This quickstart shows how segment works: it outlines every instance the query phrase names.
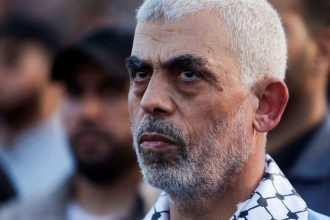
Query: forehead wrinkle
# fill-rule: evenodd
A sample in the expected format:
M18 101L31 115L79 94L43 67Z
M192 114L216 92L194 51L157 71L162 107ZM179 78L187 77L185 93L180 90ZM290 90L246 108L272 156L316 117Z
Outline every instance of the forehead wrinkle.
M178 29L174 27L168 27L162 28L157 25L148 22L144 24L140 24L143 26L141 27L146 27L143 25L153 25L147 29L140 29L139 33L142 37L146 37L156 42L166 43L166 39L172 34L174 33L183 34L190 34L193 32L191 31ZM151 33L149 29L153 30L151 31ZM160 40L163 39L165 40Z
M156 37L154 33L150 33L146 31L138 33L143 37L148 37L148 39L152 39L150 40L160 43L166 43L166 41L164 40L160 40L163 38L159 33Z

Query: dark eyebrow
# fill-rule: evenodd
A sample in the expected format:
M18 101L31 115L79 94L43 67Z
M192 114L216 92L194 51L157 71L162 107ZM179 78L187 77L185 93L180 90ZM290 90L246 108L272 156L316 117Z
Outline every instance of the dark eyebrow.
M131 69L135 68L151 70L153 69L151 64L146 61L140 59L136 56L131 56L125 59L125 64L126 68Z
M203 66L206 64L206 60L203 58L196 55L190 54L184 54L182 55L181 55L174 57L162 64L163 68L167 68L166 69L175 67L186 66Z
M202 73L206 80L213 83L217 82L217 80L214 74L207 66L207 60L204 58L197 55L191 54L184 54L172 58L161 65L162 67L170 72L173 70L181 70L187 68L191 69L196 70Z
M186 69L192 69L197 71L203 74L204 79L211 84L216 85L217 81L218 81L213 72L206 66L208 61L204 58L194 54L184 54L182 55L176 56L160 64L160 66L169 72ZM139 58L136 56L131 56L125 59L125 64L126 68L131 69L143 69L147 70L151 72L153 71L153 65L148 62Z

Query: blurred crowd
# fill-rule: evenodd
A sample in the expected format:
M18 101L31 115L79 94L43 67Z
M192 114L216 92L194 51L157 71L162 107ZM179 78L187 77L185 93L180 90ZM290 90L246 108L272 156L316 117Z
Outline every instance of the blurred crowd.
M131 54L135 24L135 11L143 0L98 0L94 1L82 0L0 0L0 206L0 220L28 219L35 220L59 219L77 220L142 219L157 197L158 192L149 186L142 180L133 149L127 106L127 95L129 87L129 77L123 61ZM274 158L300 194L315 211L330 215L330 116L327 97L330 97L329 80L330 27L329 2L318 0L297 6L297 0L269 0L281 16L286 31L288 44L288 67L286 80L290 93L290 101L279 126L269 134L267 150Z
M62 36L61 42L69 42L80 36L82 34L99 26L110 25L120 26L126 29L134 29L135 25L135 11L142 2L142 0L99 0L95 1L83 0L48 0L44 1L40 0L0 0L0 17L4 17L10 14L16 13L17 14L27 14L44 21L50 24L60 32Z

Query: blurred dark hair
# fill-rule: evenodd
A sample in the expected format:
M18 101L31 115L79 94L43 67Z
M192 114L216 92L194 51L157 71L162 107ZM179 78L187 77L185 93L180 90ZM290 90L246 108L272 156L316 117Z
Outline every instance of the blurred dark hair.
M299 6L303 14L305 21L308 26L308 27L312 34L317 34L324 28L328 26L330 26L330 1L328 0L301 0L303 1L298 1Z
M103 72L113 79L127 84L129 77L123 61L130 55L133 41L133 32L114 27L103 27L95 30L86 35L68 47L61 50L57 55L55 59L52 71L52 79L56 81L61 81L68 82L71 76L79 65L90 62L94 63L103 70Z
M60 37L58 32L52 27L48 24L42 21L32 17L25 15L18 15L10 15L4 19L4 21L0 23L0 38L7 38L14 42L14 43L18 43L33 42L37 44L46 52L51 56L54 56L59 48L60 44Z

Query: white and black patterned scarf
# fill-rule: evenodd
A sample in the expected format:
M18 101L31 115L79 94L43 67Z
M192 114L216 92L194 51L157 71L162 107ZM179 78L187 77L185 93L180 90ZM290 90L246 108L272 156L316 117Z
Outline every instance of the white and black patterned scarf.
M268 155L266 155L266 166L263 178L257 188L245 202L239 204L236 213L229 220L276 220L296 219L303 220L308 220L308 213L306 204L303 199L299 196L290 183L281 171L273 159ZM144 219L145 220L169 220L170 213L169 210L169 199L167 193L162 193L154 206Z

